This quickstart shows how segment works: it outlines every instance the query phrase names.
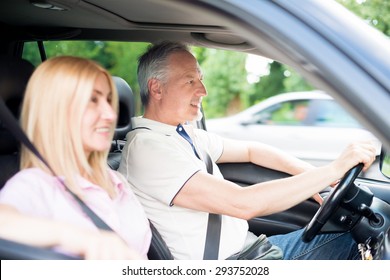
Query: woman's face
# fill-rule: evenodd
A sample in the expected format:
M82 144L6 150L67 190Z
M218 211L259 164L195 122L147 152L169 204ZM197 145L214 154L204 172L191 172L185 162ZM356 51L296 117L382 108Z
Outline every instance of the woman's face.
M88 156L92 151L103 151L108 150L111 146L112 139L111 136L111 132L116 122L117 115L111 105L111 96L112 94L108 79L102 72L96 79L91 97L83 116L81 132L84 150Z

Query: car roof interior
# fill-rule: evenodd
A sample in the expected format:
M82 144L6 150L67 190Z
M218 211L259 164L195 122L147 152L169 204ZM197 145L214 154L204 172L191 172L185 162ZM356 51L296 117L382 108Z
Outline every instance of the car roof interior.
M260 54L266 53L270 58L269 50L256 50L251 44L228 28L228 24L224 16L204 9L201 4L193 1L118 0L114 1L92 0L85 1L79 0L1 0L0 5L0 27L6 39L15 41L56 40L98 40L154 42L162 39L180 41L193 45L232 50L239 50ZM69 9L73 13L68 13Z

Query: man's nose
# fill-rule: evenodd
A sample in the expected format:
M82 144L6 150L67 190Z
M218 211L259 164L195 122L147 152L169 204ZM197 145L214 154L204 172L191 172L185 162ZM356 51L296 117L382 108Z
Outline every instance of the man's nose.
M207 96L207 90L204 84L203 85L203 81L200 80L199 83L199 88L197 90L197 95L202 96Z

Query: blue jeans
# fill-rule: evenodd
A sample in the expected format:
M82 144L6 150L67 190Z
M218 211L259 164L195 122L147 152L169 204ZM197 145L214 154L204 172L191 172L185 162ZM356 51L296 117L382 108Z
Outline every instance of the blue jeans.
M350 233L320 234L314 237L312 241L308 243L306 243L301 240L301 236L303 232L303 229L286 234L278 235L268 237L269 241L283 250L284 255L283 259L288 260L307 260L311 259L322 260L335 260L360 259L360 255L358 251L358 247L356 243L353 239Z

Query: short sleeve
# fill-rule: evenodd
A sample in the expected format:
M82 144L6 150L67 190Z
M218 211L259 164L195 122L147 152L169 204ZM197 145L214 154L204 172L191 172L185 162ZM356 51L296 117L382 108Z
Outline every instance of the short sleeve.
M181 143L175 137L159 133L149 132L138 133L132 138L128 140L128 145L124 152L126 157L125 170L121 166L121 173L125 172L125 176L134 188L137 194L143 196L147 199L148 196L165 204L171 205L172 201L176 195L190 178L197 172L202 169L202 163L194 155L191 149L185 149Z
M46 177L44 173L38 175L39 171L33 170L25 170L18 173L8 181L0 192L0 203L12 206L22 213L26 213L43 217L47 217L50 215L46 203L50 198L45 190L52 188L53 182L50 182L50 178Z
M209 154L213 161L214 162L216 162L221 156L223 152L223 139L218 135L214 133L211 133L201 129L195 129L194 132L196 136L196 142L203 146L203 148L207 150Z

